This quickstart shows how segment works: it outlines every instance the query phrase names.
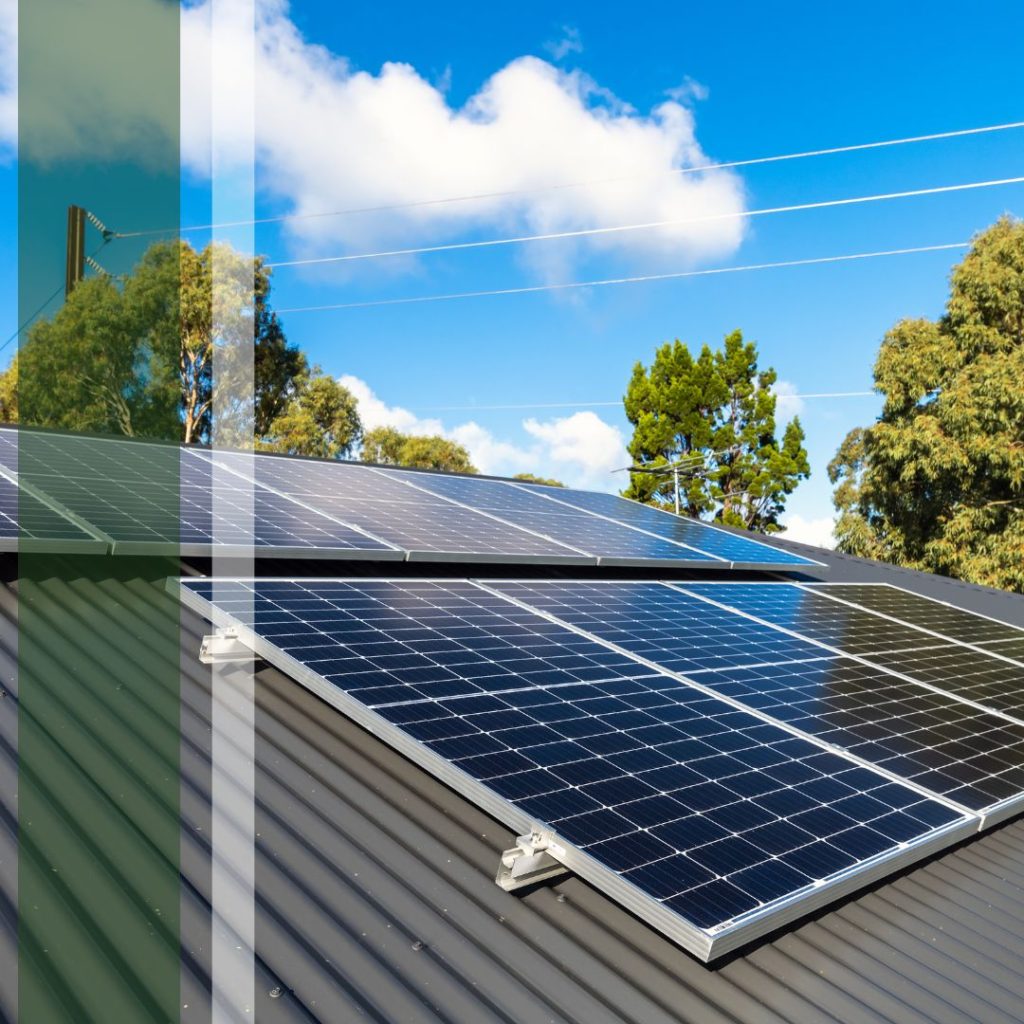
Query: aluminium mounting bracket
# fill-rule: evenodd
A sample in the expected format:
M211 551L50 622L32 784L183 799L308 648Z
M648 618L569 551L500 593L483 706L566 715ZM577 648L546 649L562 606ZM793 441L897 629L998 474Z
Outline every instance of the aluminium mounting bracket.
M495 880L497 885L508 892L546 880L568 874L570 870L556 858L564 850L539 831L535 831L516 838L516 846L503 852Z
M199 661L204 664L226 664L258 661L258 656L240 639L236 630L231 627L225 627L217 630L214 634L205 636L202 641L199 654Z

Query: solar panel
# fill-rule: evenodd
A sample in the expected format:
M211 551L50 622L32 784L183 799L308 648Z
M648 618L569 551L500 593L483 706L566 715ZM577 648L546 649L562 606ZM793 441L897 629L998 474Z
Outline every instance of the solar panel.
M602 565L654 564L668 566L725 566L723 559L564 505L559 505L505 482L480 478L377 469L376 473L396 481L405 481L430 494L462 503L468 507L484 510L510 524L522 527L593 554Z
M831 583L809 585L809 589L834 599L839 599L963 643L982 646L1009 641L1024 642L1024 629L984 616L968 612L956 607L886 584L866 584Z
M234 624L255 651L513 828L547 834L564 863L702 958L709 959L976 829L979 820L962 809L921 792L663 672L469 581L388 580L187 580L179 581L183 601L217 622Z
M103 553L108 547L106 541L98 538L60 512L46 504L18 483L18 430L3 428L0 432L0 551L13 551Z
M107 550L107 543L95 537L21 488L12 480L0 474L0 551L14 551L102 553Z
M952 641L908 623L832 598L833 587L784 584L718 584L686 584L687 591L796 632L829 648L832 652L856 655L870 663L988 709L1011 715L1024 722L1024 664L1001 652L1000 646L984 648L965 645L964 641ZM978 617L977 633L985 637L999 631L1002 624ZM917 616L945 614L940 604L933 614L914 602ZM967 631L967 624L959 619L953 631Z
M595 559L577 549L515 527L493 517L424 492L386 474L352 463L316 461L261 455L251 464L242 464L237 456L218 452L217 461L244 474L254 471L256 480L341 521L364 530L408 552L409 559L440 561L472 560L497 562L532 561L553 564L593 564Z
M787 568L820 566L812 560L728 532L695 520L610 494L526 483L517 485L553 501L587 511L657 535L680 544L684 544L728 561L736 567L769 568Z
M21 479L104 535L115 553L203 555L215 548L221 553L256 549L260 555L403 558L402 552L311 510L222 470L217 477L215 503L213 466L192 449L173 445L25 432L20 440L30 454L22 459ZM17 450L6 430L0 445L0 459L9 461Z
M790 634L708 603L701 594L750 612L754 607L805 629L808 637L826 635L839 646L843 616L857 611L786 584L685 584L685 590L654 583L543 581L496 581L493 588L656 666L685 674L692 682L814 736L884 770L978 811L1002 816L1024 801L1024 726L963 702L952 690L993 686L993 680L968 677L944 684L951 695L940 694ZM879 639L883 648L895 643L903 628L895 625L897 635ZM985 657L961 646L962 655ZM855 641L866 640L854 630Z
M501 581L491 584L496 590L616 646L636 657L650 659L666 670L694 675L709 669L823 658L827 653L818 646L726 611L655 582L541 580L535 581Z

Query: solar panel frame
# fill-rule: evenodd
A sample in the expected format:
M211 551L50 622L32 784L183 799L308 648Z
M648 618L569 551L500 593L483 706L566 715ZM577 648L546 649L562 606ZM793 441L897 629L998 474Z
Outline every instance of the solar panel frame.
M758 937L972 834L980 826L977 816L968 813L889 851L868 857L852 867L832 874L823 883L804 888L721 927L700 928L658 902L656 898L592 856L572 845L556 842L553 852L563 864L706 963ZM190 584L215 581L171 581L183 603L216 624L234 626L243 642L262 657L488 813L521 834L545 828L544 823L519 808L391 722L255 632L188 588ZM769 722L773 727L795 735L791 729ZM841 760L857 764L856 760L840 756ZM452 584L452 580L438 580L438 584ZM811 739L812 746L823 747Z
M109 549L109 541L91 531L41 496L19 482L15 474L0 469L0 552L91 554L105 554ZM26 509L31 509L30 522L26 522Z
M6 491L6 495L0 498L0 506L6 506L0 513L0 552L16 552L100 554L110 551L110 539L20 477L18 473L18 446L19 428L0 427L0 490ZM55 527L44 534L38 525L25 524L23 512L26 506L35 507L34 514L49 518L64 529Z

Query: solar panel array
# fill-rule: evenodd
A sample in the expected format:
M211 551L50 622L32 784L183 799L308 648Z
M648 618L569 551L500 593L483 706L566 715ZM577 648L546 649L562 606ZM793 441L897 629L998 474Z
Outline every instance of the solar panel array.
M1013 670L1012 660L979 648L973 640L1007 647L1024 642L1024 629L966 615L890 588L850 589L837 585L592 581L260 580L181 581L183 600L212 618L236 623L258 652L511 826L551 837L562 861L705 960L1024 807L1024 721L1002 708L1001 688L978 690L977 658ZM940 686L881 664L877 659L947 648L960 652L966 681L951 671Z
M198 449L170 444L24 431L0 428L0 468L8 470L9 484L16 481L18 445L29 446L22 483L55 516L78 525L63 525L68 539L78 535L118 553L201 555L236 550L261 556L529 563L559 565L621 565L720 568L748 565L796 568L816 565L807 559L694 522L690 522L617 498L565 490L562 501L512 482L365 466L360 464ZM38 524L44 518L27 498L24 506Z

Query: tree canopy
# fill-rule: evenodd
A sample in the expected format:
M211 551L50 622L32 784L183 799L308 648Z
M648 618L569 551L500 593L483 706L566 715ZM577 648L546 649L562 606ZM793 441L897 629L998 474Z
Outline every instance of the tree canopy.
M466 448L451 440L438 435L425 436L404 434L393 427L383 426L367 431L363 439L361 457L363 461L386 465L431 469L452 472L474 474L479 471L471 463L469 453Z
M257 442L259 449L330 459L343 458L350 455L363 436L356 398L334 378L323 374L316 366L311 374L299 379L295 386L295 392L286 403L282 412L272 420L267 431Z
M677 340L659 347L649 370L640 361L635 365L624 400L626 416L635 428L628 449L635 465L649 471L632 473L625 496L669 508L674 507L674 466L679 466L681 511L690 516L707 518L761 532L775 532L787 497L810 472L802 427L796 417L785 426L779 441L776 426L775 370L759 370L756 344L745 341L738 329L725 337L723 347L714 351L705 344L695 359L686 345Z
M828 468L839 517L835 533L841 551L962 578L971 582L1024 591L1024 223L1005 217L974 238L969 254L953 270L946 312L939 320L911 319L900 321L885 335L874 368L875 387L885 399L878 422L849 433Z
M125 278L97 277L80 282L54 317L34 324L21 348L18 369L19 413L25 423L75 430L182 439L188 442L209 442L214 338L223 352L252 350L255 409L241 413L247 429L258 437L267 432L272 421L283 412L308 367L299 347L289 344L269 303L270 275L261 258L250 259L221 244L196 251L187 242L156 242ZM220 360L221 383L230 382L231 359Z

